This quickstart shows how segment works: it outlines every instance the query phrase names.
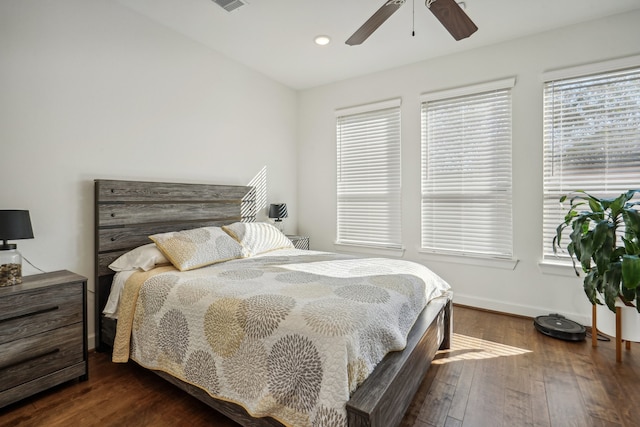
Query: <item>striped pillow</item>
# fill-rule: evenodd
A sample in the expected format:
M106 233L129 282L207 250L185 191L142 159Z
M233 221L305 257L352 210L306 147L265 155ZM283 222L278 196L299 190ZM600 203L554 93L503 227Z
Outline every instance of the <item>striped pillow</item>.
M294 247L290 240L274 226L268 223L259 222L253 223L247 223L237 222L221 228L239 242L243 248L243 256L249 256L256 255L278 249Z

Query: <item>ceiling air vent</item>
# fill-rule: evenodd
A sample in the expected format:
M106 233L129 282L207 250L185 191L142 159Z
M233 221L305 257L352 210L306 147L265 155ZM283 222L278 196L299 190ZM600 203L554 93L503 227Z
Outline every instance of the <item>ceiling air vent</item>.
M213 0L213 2L217 4L223 8L227 11L230 12L246 4L246 2L241 0Z

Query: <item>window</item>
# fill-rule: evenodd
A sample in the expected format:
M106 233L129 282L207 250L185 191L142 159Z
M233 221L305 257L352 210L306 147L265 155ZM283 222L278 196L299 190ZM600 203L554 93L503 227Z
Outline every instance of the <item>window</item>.
M337 244L372 246L396 249L401 249L401 189L400 168L401 158L400 135L400 99L340 110L336 111L337 119Z
M576 190L584 190L597 197L616 197L626 190L640 188L640 56L545 74L544 93L544 151L543 192L544 196L543 219L543 259L559 260L553 252L552 240L569 207L569 203L559 204L561 196ZM563 254L559 252L560 260L569 260L568 253Z
M512 260L513 256L512 230L511 89L515 83L513 78L484 84L422 95L422 250L426 252Z

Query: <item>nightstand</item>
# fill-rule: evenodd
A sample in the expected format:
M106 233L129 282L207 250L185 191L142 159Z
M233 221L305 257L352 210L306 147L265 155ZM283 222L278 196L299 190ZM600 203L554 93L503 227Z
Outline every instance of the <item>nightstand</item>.
M291 241L293 243L294 247L298 249L309 250L309 237L307 236L291 235L287 235L287 236Z
M73 379L87 380L88 376L86 305L87 278L68 271L57 271L38 275L24 276L22 284L0 288L0 379L0 408L54 386Z

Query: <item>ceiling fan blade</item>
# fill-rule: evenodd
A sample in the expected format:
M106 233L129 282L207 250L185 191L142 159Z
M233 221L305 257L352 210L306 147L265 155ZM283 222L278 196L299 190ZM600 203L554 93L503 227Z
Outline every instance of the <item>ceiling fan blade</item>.
M375 12L345 43L348 45L358 45L365 41L371 34L405 3L405 0L387 0L382 7Z
M426 0L426 5L435 16L457 41L468 37L479 29L457 3L455 0Z

